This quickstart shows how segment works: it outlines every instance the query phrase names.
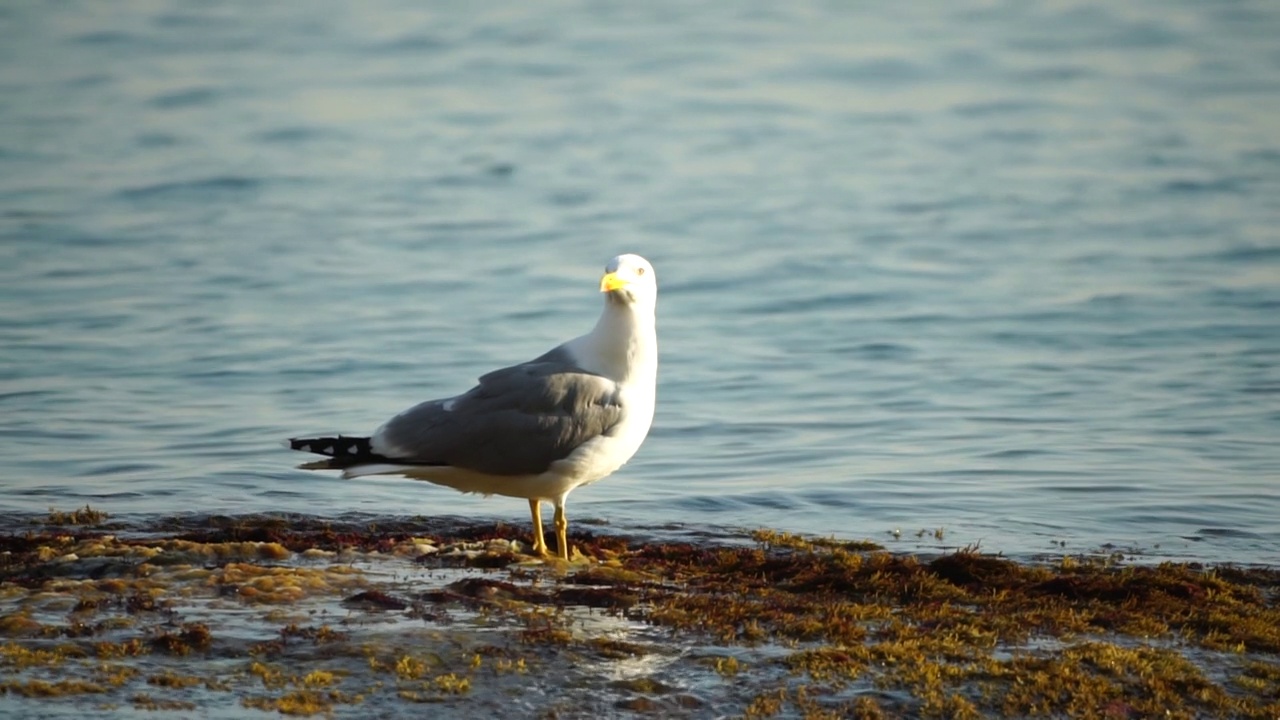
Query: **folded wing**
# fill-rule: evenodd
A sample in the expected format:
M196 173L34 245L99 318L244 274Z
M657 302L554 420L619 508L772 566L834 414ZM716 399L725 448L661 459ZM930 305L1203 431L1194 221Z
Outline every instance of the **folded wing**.
M474 389L454 398L424 402L397 415L378 429L372 438L372 451L395 462L424 465L450 466L495 475L524 475L541 473L590 439L609 434L621 421L625 411L615 382L563 362L543 358L485 374Z

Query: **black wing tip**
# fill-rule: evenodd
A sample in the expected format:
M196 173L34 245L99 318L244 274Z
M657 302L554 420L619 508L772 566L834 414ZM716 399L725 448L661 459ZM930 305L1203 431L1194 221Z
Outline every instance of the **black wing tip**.
M381 459L372 450L370 437L352 437L339 435L335 436L304 438L289 438L288 447L293 450L313 453L339 459Z

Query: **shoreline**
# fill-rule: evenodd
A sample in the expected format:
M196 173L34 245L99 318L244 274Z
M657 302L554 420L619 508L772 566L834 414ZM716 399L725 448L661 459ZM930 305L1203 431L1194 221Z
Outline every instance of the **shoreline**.
M526 554L527 527L447 518L340 521L301 516L190 516L127 527L89 508L0 528L0 714L80 715L89 710L131 717L159 712L241 717L292 715L469 717L482 712L518 717L981 717L997 715L1060 717L1280 717L1280 569L1190 563L1128 564L1118 558L1066 556L1052 563L1018 562L970 548L934 556L888 551L881 546L759 530L730 542L644 539L575 528L573 561L543 561Z

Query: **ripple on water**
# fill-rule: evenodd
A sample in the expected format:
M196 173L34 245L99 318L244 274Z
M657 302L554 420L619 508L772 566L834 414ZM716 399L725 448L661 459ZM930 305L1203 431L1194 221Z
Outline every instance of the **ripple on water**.
M573 501L621 524L773 525L787 531L946 530L944 539L1013 553L1042 550L1048 538L1083 546L1154 547L1205 559L1277 562L1275 461L1279 250L1273 240L1280 161L1270 123L1278 91L1270 69L1280 10L1267 3L1208 4L1030 5L1015 11L963 0L908 17L894 7L740 6L662 2L601 13L571 4L536 11L510 2L434 7L430 19L403 0L378 0L351 16L280 4L260 13L231 13L161 0L70 14L49 3L10 4L0 38L7 58L42 72L14 75L1 105L0 291L1 506L37 511L101 493L117 512L187 508L397 512L405 505L523 520L521 503L477 499L406 481L351 483L302 473L277 440L306 430L364 432L414 402L459 391L485 370L534 356L591 325L598 300L592 281L606 257L623 250L649 255L661 272L662 368L655 430L640 454L613 478L575 493ZM1206 491L1249 494L1204 510Z

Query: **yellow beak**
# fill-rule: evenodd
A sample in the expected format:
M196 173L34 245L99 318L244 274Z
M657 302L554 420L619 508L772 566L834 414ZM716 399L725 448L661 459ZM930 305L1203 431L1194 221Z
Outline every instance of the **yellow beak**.
M600 292L610 292L626 286L630 282L621 277L615 272L610 272L603 276L600 283Z

